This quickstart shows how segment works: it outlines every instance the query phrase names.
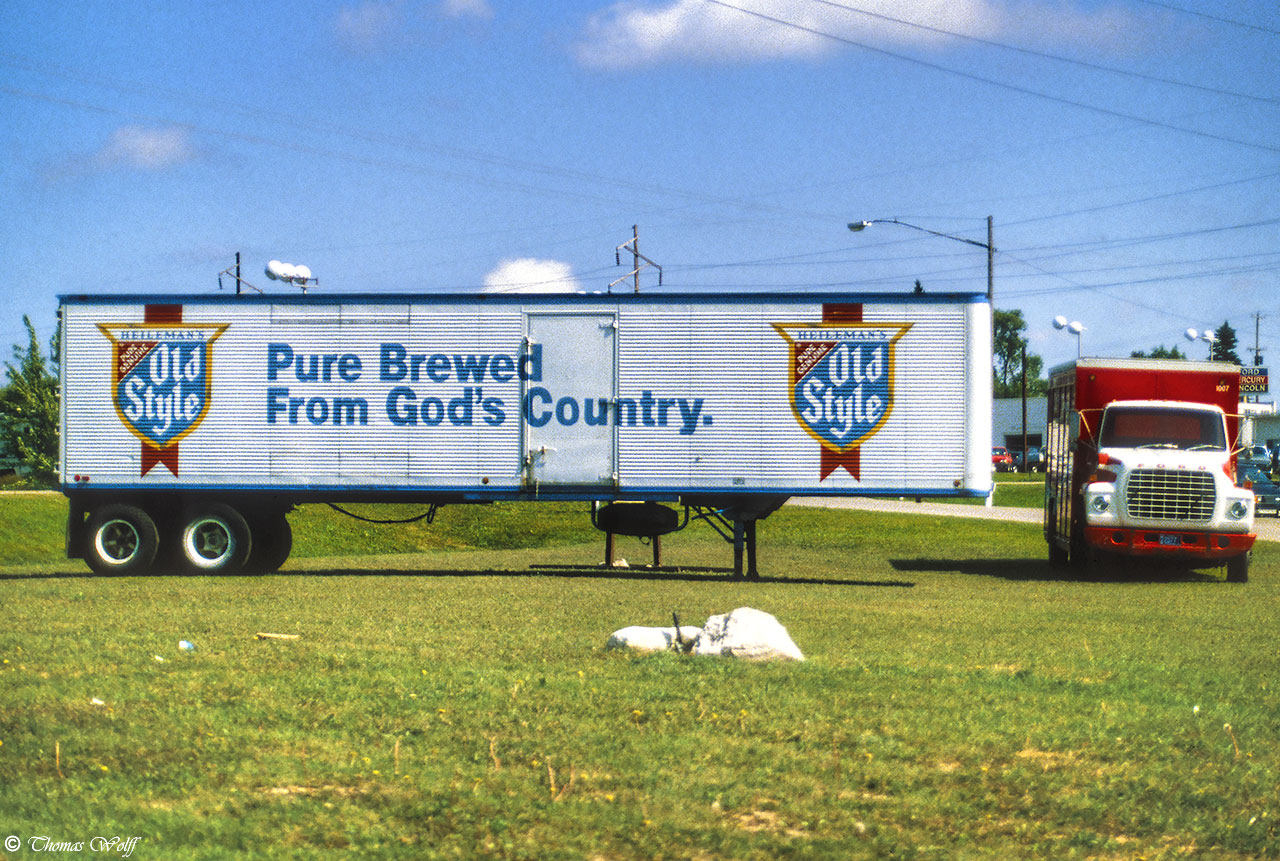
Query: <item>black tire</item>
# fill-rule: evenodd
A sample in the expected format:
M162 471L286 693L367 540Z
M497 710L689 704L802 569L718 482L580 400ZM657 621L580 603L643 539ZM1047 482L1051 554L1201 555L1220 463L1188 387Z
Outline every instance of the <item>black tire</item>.
M1236 583L1247 583L1250 558L1250 553L1246 552L1229 559L1226 564L1227 574L1226 578L1227 582Z
M1067 566L1069 561L1069 552L1059 547L1056 543L1050 542L1048 546L1048 556L1049 564L1055 568L1062 568Z
M1081 532L1073 532L1070 542L1069 555L1069 564L1078 576L1085 576L1094 562L1092 551Z
M136 575L149 573L155 561L159 545L158 531L152 518L140 508L125 504L109 504L93 510L87 521L84 558L93 572L100 575Z
M243 568L251 553L252 539L249 527L243 516L232 507L221 503L209 503L190 508L181 519L178 536L180 557L185 573L222 575L238 573Z
M291 527L285 515L281 514L254 517L251 523L252 543L250 555L245 567L245 573L257 575L271 573L277 570L287 560L292 548L292 534Z

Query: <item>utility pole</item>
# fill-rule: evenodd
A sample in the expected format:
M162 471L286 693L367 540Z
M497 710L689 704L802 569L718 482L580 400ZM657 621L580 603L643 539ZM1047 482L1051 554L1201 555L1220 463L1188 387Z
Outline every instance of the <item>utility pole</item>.
M987 299L994 312L994 296L993 273L994 256L993 233L993 218L990 214L987 218L987 241L986 245L987 257Z
M1028 454L1027 409L1027 379L1026 344L1025 339L1021 345L1021 418L1022 440L1022 460L1020 472L1029 473Z
M662 287L662 267L654 262L638 251L638 226L633 224L633 238L617 246L615 250L615 265L621 265L621 253L623 249L629 248L633 257L633 270L625 275L611 282L607 289L611 293L612 287L629 278L632 279L634 292L639 294L639 275L642 269L650 265L658 270L658 285Z
M633 259L634 293L639 294L639 287L640 255L638 249L638 225L633 225L633 238L632 245Z
M1263 361L1259 339L1260 337L1260 321L1263 316L1260 312L1255 312L1253 316L1255 320L1255 333L1254 362L1255 366L1260 366Z

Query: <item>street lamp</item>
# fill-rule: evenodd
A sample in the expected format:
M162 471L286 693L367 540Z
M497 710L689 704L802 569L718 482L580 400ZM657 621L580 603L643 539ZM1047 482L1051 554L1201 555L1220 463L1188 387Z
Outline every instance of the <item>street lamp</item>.
M993 216L987 216L987 243L936 231L896 219L878 219L850 222L847 228L852 232L859 232L874 224L894 224L910 228L936 236L961 242L986 249L987 253L987 294L988 302L993 304L993 266L995 249L993 243Z
M1214 342L1217 340L1216 334L1211 330L1206 329L1202 333L1193 328L1188 328L1184 334L1188 341L1202 340L1208 343L1209 347L1209 360L1213 359Z
M305 265L284 263L273 259L265 266L265 274L269 279L299 286L305 295L308 283L318 284L318 278L313 277L310 268Z
M1077 358L1079 359L1081 355L1081 336L1085 328L1079 321L1068 321L1065 316L1059 315L1053 319L1053 325L1055 329L1064 330L1076 336L1077 344Z

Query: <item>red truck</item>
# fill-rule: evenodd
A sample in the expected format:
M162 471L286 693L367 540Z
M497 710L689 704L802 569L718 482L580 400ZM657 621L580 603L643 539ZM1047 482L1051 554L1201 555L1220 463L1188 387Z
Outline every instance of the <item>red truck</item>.
M1084 568L1097 559L1143 558L1193 566L1226 566L1229 582L1247 582L1250 551L1256 537L1253 531L1254 497L1251 490L1237 486L1235 452L1238 442L1239 367L1225 363L1172 360L1092 358L1061 365L1050 371L1046 442L1047 463L1044 526L1051 564Z

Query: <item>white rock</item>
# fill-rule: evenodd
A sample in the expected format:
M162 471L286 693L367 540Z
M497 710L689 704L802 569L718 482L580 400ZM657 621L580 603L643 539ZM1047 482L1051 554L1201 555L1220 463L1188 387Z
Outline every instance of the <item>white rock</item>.
M674 627L660 627L630 626L611 633L605 649L633 649L639 651L657 651L674 649L676 636ZM695 641L703 631L695 626L681 626L680 633L686 645Z
M707 621L691 650L693 654L727 656L759 661L785 659L803 661L804 657L785 628L771 614L743 606L728 614L712 616Z

